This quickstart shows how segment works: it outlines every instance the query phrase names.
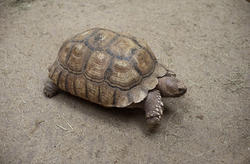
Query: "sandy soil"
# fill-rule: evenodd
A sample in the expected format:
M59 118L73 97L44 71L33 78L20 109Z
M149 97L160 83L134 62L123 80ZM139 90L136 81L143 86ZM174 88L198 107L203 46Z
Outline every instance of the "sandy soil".
M250 3L244 0L174 0L156 0L152 1L134 0L93 0L89 1L75 0L33 0L16 2L9 0L0 0L0 149L0 163L47 163L138 163L211 164L246 164L250 163L250 49ZM91 27L104 27L120 32L128 32L133 35L146 40L161 63L175 71L188 87L188 92L184 97L177 99L168 99L164 100L167 110L162 121L162 125L156 133L150 134L146 131L143 111L133 110L112 110L103 108L67 94L61 94L51 99L45 98L42 92L43 85L48 75L47 68L54 60L63 41L67 38Z

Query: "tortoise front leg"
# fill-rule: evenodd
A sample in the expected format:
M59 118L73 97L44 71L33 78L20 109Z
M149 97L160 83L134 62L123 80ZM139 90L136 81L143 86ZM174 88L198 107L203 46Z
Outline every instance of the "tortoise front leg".
M144 109L145 111L147 124L149 125L149 128L153 128L158 125L160 124L161 119L163 112L163 108L162 110L163 104L160 93L160 91L155 89L149 92L144 104Z
M58 93L59 89L51 80L47 80L46 84L45 82L44 90L43 91L46 96L50 98L54 96Z

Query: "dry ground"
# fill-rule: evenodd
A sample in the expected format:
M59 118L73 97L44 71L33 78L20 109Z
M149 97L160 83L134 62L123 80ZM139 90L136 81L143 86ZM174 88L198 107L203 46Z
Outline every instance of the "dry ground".
M9 0L0 0L0 163L47 163L126 163L211 164L250 164L250 158L250 48L250 4L243 0L129 0L70 0L21 0L17 2ZM160 62L175 71L188 87L188 93L182 98L164 100L167 110L164 115L160 129L155 134L149 134L145 129L144 112L136 110L125 111L105 109L67 94L61 94L51 99L45 98L42 92L43 84L47 77L47 68L54 60L63 41L74 34L95 26L108 28L120 32L127 32L140 38L144 38L149 43Z

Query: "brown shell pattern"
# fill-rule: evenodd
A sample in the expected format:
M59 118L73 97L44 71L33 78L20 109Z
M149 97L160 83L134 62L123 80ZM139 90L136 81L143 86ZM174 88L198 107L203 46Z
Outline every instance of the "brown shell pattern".
M141 102L147 95L148 91L154 89L158 82L157 78L166 75L166 69L157 63L156 59L152 51L144 41L141 41L132 36L123 35L106 29L98 28L94 28L76 35L72 38L64 42L59 51L57 59L49 70L49 76L52 80L60 89L82 98L101 105L109 107L125 107L133 103Z

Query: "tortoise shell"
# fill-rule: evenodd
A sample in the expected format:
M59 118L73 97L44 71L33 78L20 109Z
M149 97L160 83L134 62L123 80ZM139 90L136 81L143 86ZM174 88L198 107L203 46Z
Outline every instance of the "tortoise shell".
M140 103L147 95L148 91L154 89L158 83L158 77L163 77L166 73L166 69L158 63L155 56L147 44L143 41L139 40L132 36L120 34L110 30L99 28L94 28L78 34L64 42L59 51L57 59L49 69L49 78L61 89L74 95L106 107L125 107L133 103Z

